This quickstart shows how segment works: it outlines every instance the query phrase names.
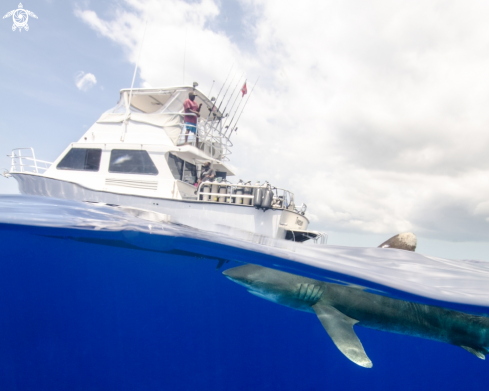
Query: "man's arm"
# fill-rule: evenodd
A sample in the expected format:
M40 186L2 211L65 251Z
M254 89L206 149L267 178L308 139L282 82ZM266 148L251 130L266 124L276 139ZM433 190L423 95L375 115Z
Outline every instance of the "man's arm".
M199 112L191 109L191 102L188 98L184 103L184 109L185 113L191 113L196 114L197 117L201 117L200 116Z
M214 171L216 170L213 169L209 170L209 171L206 176L210 179L214 179L215 177L216 172Z
M205 171L201 174L203 177L203 179L213 179L215 176L215 171L214 169L210 169Z

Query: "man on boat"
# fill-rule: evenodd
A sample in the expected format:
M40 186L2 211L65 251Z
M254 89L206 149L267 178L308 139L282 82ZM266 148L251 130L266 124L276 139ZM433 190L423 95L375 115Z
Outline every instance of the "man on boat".
M207 181L213 181L215 178L216 173L214 169L211 168L211 164L210 162L206 162L202 167L200 177L197 182L197 188L202 182Z
M184 105L184 113L194 114L196 115L185 115L184 120L186 128L185 144L187 145L189 132L193 132L195 136L197 141L196 146L198 147L197 122L197 117L200 117L200 111L201 105L199 106L195 101L195 97L196 95L194 91L189 91L189 98L185 100Z

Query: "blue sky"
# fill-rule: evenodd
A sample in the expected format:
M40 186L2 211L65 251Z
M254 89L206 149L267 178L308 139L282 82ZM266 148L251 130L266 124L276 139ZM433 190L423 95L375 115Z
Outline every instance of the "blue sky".
M149 20L136 86L176 85L181 83L184 38L187 33L186 83L197 80L205 93L214 78L219 89L232 63L251 80L261 80L239 127L232 159L242 179L265 180L294 191L299 202L308 203L313 228L330 232L330 244L374 245L401 231L413 231L419 236L421 252L448 257L488 259L489 163L486 152L489 145L488 79L489 52L488 7L481 3L460 7L457 2L446 2L442 9L436 1L370 1L348 0L343 2L306 0L286 6L275 0L212 1L152 0L77 1L38 0L22 4L40 18L29 18L30 31L11 32L12 18L0 20L0 68L4 95L0 111L0 167L10 167L6 155L14 147L34 146L38 158L51 161L95 122L102 112L116 104L119 89L130 86L144 21ZM94 75L97 84L82 91L75 84L81 72ZM0 193L16 193L16 181L0 178ZM17 7L18 1L2 2L2 15Z
M124 58L123 54L118 47L86 27L74 14L75 1L39 1L24 3L24 7L37 15L38 19L29 18L30 31L12 32L11 28L12 22L11 18L2 20L0 32L0 46L3 54L0 58L1 71L4 76L2 85L5 94L2 100L0 143L4 150L0 165L4 168L8 166L10 160L4 156L13 147L34 146L38 158L53 161L69 143L78 139L99 116L101 112L113 106L117 101L119 88L130 84L133 68ZM86 92L78 90L74 81L79 71L90 72L96 75L97 84ZM0 189L10 191L17 186L12 181L2 181ZM17 7L17 2L2 2L6 12Z
M111 17L115 1L45 1L23 2L24 8L35 13L39 19L29 18L30 31L11 32L12 18L2 19L0 31L0 70L4 76L2 84L5 93L1 110L0 127L0 145L4 146L0 166L9 168L9 158L4 156L13 147L34 146L38 158L53 161L70 142L78 139L96 120L102 112L116 104L119 89L130 87L134 67L121 47L89 28L80 18L75 16L75 10L84 7L95 11L105 17ZM235 23L240 7L238 3L230 1L222 8L222 16L213 23L213 28L227 30L234 39L244 45L246 35L240 23ZM98 83L87 91L80 91L75 84L75 79L79 72L93 73ZM13 192L17 189L14 181L1 181L0 188L2 192ZM17 7L18 1L2 2L2 15ZM141 86L141 81L138 75L134 86ZM173 83L180 84L181 79Z

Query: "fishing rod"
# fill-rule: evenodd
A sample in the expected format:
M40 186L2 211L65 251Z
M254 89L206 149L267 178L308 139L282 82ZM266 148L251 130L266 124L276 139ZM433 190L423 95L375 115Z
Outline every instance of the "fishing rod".
M238 111L240 106L243 101L243 99L241 99L231 119L231 120L227 126L224 126L225 130L226 129L225 134L226 136L227 130L234 119L235 116ZM239 92L242 92L243 88L238 91L238 95L236 97L230 110L230 114L231 113L234 106L239 95ZM243 85L243 87L246 85L247 79L245 79L245 81ZM227 122L226 120L225 124Z
M230 87L233 80L234 80L234 75L233 78L228 87L226 90L226 91L217 109L217 112L219 112L221 106L229 90L229 86ZM241 74L240 78L242 76ZM223 114L224 116L224 113Z
M215 107L216 102L220 95L230 75L232 70L234 67L234 63L233 63L231 68L217 96L216 100L214 100L213 104L210 110L207 118L206 123L206 125L209 118Z
M235 124L234 125L235 129L233 130L237 130L236 126L239 121L250 98L258 81L260 77L259 77L256 82L255 82L253 87L251 91L249 96L248 97L245 104L244 105L242 110ZM231 131L229 137L229 139L232 134L233 127L230 124Z
M214 99L210 98L213 105L209 108L208 106L208 115L204 124L203 127L206 137L209 132L209 130L205 130L209 121L209 118L211 118L211 114L215 115L214 116L210 121L214 121L216 116L215 111L214 113L215 106L220 95L226 83L229 78L234 67L234 63L233 63L224 82L219 91L217 98ZM214 81L211 89L211 91L214 84ZM209 100L210 92L209 94L208 98Z
M223 116L224 116L228 105L231 100L233 96L233 93L232 93L227 103L226 104L225 108L223 110ZM243 74L240 76L236 85L234 88L235 89L237 88L243 75L244 75L244 71ZM236 97L235 100L236 102L236 99L239 95L240 90L237 91L238 93Z

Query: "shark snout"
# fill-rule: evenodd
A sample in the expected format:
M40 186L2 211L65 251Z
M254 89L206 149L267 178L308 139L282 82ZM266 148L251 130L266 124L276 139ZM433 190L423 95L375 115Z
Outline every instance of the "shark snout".
M244 286L248 287L252 284L252 280L251 280L248 272L247 271L248 267L245 267L249 265L244 265L246 266L241 266L225 270L223 273L227 278L234 282Z
M234 268L230 268L232 269L228 269L222 272L222 274L226 276L227 277L231 278L233 273L234 272L232 272Z

